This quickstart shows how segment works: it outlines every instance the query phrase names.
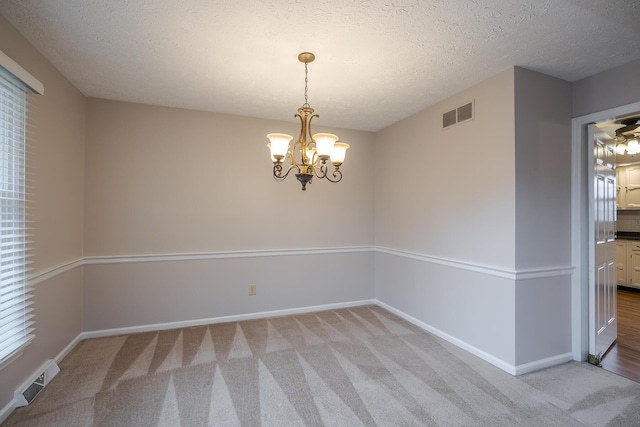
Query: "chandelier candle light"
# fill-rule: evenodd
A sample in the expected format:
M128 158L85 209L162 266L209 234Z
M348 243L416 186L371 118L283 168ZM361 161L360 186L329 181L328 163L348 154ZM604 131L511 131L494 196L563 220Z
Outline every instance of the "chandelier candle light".
M298 55L299 61L305 63L305 102L295 115L300 121L300 135L290 151L289 144L293 137L287 134L279 133L273 133L266 135L270 142L266 145L269 147L273 164L273 176L276 181L283 181L293 169L297 170L296 177L302 185L302 190L306 192L306 185L311 182L314 175L320 179L324 178L333 183L339 182L342 178L342 173L339 169L345 158L346 151L349 147L347 143L339 142L338 136L328 133L318 133L312 136L311 125L313 118L319 117L310 106L308 102L308 63L313 62L315 58L315 54L308 52L303 52ZM328 159L333 164L333 172L329 174L327 163ZM290 164L284 172L284 162L288 159Z

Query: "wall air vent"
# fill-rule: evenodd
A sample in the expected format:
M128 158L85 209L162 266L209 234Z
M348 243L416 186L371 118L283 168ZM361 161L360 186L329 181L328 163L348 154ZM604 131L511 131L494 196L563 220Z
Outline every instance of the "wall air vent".
M452 110L443 114L443 128L456 124L457 122L456 110Z
M22 386L19 390L14 392L14 399L17 407L25 406L31 403L40 392L60 371L60 370L54 360L48 360L37 372L34 377L33 377Z
M473 119L474 113L474 103L473 101L450 111L443 113L443 128L445 128Z

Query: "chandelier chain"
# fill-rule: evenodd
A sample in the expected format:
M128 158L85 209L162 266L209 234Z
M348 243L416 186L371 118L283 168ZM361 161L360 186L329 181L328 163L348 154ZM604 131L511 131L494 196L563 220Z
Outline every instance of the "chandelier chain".
M303 106L303 108L309 108L310 106L308 102L308 64L305 60L305 102Z

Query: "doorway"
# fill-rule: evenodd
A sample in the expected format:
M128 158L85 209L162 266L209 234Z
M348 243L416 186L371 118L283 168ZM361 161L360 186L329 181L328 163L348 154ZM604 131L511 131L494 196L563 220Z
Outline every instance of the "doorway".
M572 283L572 348L574 359L584 361L588 360L589 338L589 256L593 243L589 238L589 223L594 220L589 216L588 195L588 170L587 153L591 146L588 129L588 124L606 122L622 116L626 116L640 112L640 101L629 105L615 108L579 117L572 120L572 236L572 263L575 268Z
M596 123L595 128L602 140L611 140L615 150L616 200L615 233L616 259L615 280L611 285L611 290L616 293L617 299L615 318L617 329L617 339L600 359L599 363L604 369L640 383L640 155L640 114L634 114L626 118L607 122Z

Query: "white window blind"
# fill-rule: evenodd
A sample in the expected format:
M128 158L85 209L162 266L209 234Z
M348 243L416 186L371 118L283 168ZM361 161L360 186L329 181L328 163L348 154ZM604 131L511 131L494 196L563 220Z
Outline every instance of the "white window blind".
M26 176L27 146L28 100L30 89L20 80L4 68L0 66L0 367L24 348L33 338L33 320L32 295L27 276L29 254L26 211L27 199Z

